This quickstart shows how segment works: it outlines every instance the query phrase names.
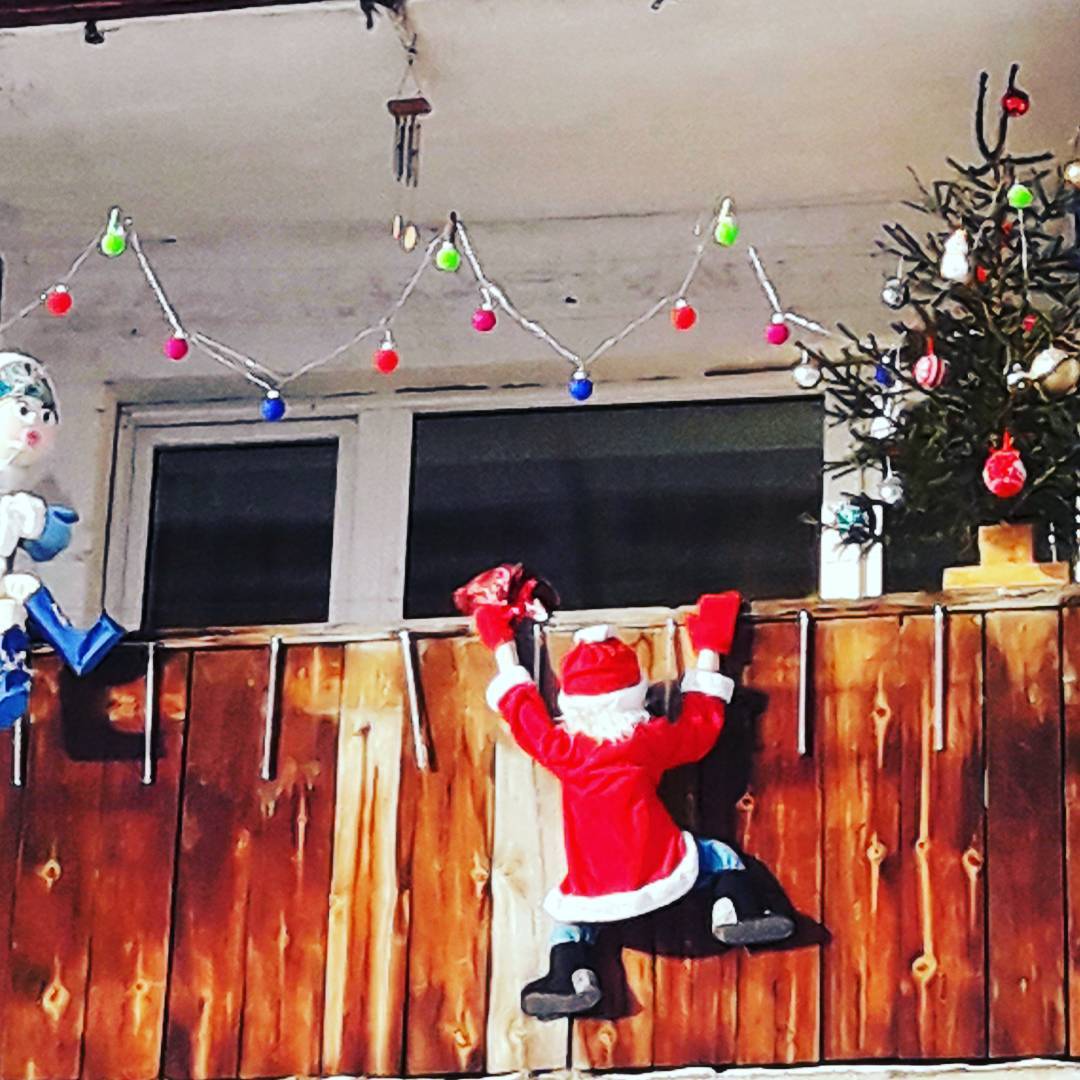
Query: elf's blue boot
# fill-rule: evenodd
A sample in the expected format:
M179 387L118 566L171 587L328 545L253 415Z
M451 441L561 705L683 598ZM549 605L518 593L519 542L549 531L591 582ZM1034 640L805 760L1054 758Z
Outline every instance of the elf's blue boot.
M43 584L25 602L26 611L38 630L63 658L69 668L77 675L87 674L95 668L121 640L125 633L124 629L105 613L101 614L93 626L86 630L74 628Z
M6 629L0 637L0 731L9 729L27 712L31 686L31 677L28 666L29 640L24 630L19 625Z

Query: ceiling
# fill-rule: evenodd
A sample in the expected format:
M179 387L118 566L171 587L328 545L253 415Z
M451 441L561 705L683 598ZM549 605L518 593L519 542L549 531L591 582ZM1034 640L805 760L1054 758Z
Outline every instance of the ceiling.
M400 205L433 230L452 208L463 214L485 266L524 309L584 351L678 284L692 253L694 218L724 192L736 197L745 240L758 244L786 303L821 320L878 328L886 319L877 295L885 268L868 260L877 226L911 190L905 167L940 176L945 155L971 153L970 113L979 69L990 69L997 95L1011 60L1018 60L1033 110L1015 125L1015 149L1067 151L1080 116L1080 17L1074 0L828 5L792 0L741 6L719 0L668 0L655 12L646 0L412 0L408 10L419 41L418 79L435 108L424 128L421 186L404 197L389 175L393 125L385 107L403 75L403 51L386 18L370 33L354 4L336 3L104 23L105 45L86 46L78 26L21 29L0 33L0 246L7 264L5 310L11 312L67 266L117 201L133 215L183 319L284 370L329 350L380 313L416 265L388 237L387 221ZM76 283L76 311L63 322L36 315L6 338L50 360L68 379L110 381L124 397L198 397L221 393L225 385L207 360L170 365L159 354L164 327L130 257L113 262L95 258ZM313 391L459 381L562 381L567 365L506 321L484 338L468 329L476 294L463 273L427 276L399 323L403 367L390 381L371 374L366 344L306 384ZM601 380L788 363L792 356L761 341L768 310L740 249L711 248L693 298L701 319L693 332L676 336L663 317L612 352L596 369Z

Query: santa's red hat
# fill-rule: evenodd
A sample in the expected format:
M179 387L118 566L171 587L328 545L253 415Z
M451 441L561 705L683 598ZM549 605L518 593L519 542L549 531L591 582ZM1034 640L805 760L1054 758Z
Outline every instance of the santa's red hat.
M616 637L611 626L605 624L584 628L574 634L574 646L564 658L561 669L561 688L558 698L561 711L600 708L624 711L643 709L649 681L643 676L635 651Z

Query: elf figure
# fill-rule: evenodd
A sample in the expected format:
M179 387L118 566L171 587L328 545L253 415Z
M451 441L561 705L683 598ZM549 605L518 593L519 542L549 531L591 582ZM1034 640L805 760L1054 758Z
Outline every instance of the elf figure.
M97 666L124 635L123 629L104 612L89 630L74 629L36 574L12 571L18 548L36 562L49 561L69 546L72 526L79 518L71 508L51 504L27 489L27 471L38 464L51 450L59 422L54 389L43 366L30 356L14 352L0 352L0 558L4 567L0 583L0 730L11 727L27 710L31 685L26 628L28 618L76 674L85 674Z
M507 604L478 606L474 616L479 637L494 651L499 671L486 692L489 704L503 715L520 747L561 780L568 874L543 904L556 923L551 940L549 973L522 989L522 1010L544 1020L588 1012L603 996L591 954L599 924L625 920L665 907L696 888L712 890L711 931L725 945L737 946L781 941L794 933L792 913L784 900L761 897L738 854L725 843L680 831L656 791L666 770L702 759L717 742L734 683L719 671L719 657L730 652L740 601L737 592L703 596L687 623L698 665L682 679L682 710L676 722L652 716L644 709L648 685L633 650L604 625L579 631L561 666L560 719L553 719L529 673L518 663L513 632L515 613Z

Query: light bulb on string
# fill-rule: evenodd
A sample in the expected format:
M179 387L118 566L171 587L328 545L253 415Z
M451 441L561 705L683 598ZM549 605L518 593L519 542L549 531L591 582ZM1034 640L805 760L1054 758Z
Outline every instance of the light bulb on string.
M373 356L373 366L380 374L389 375L398 367L400 360L391 331L387 327L382 343Z
M676 300L670 312L671 321L674 328L679 331L686 331L692 328L698 319L696 311L685 298L681 297Z
M170 360L176 362L184 360L188 354L189 350L188 342L186 336L182 332L178 331L165 341L163 348L163 353Z
M43 295L41 299L49 314L55 317L61 317L66 316L73 306L73 299L70 291L67 286L61 283L54 286Z
M714 241L721 246L730 247L734 245L739 235L739 226L735 215L733 203L731 197L725 197L718 212L714 232Z
M120 208L115 206L110 209L107 225L99 243L99 251L107 257L114 258L123 254L127 246L127 241L124 226L120 219Z
M764 331L766 341L771 345L776 346L783 345L789 338L790 332L782 313L778 312L772 316L771 321Z
M568 392L573 399L580 402L588 400L592 395L594 389L593 384L584 368L579 367L574 373L568 384Z
M275 422L280 420L284 417L286 410L286 403L277 389L268 389L260 405L260 413L263 420L269 422Z
M461 262L461 255L454 243L451 239L447 238L441 244L436 254L435 263L437 269L444 272L455 272L459 269Z
M477 332L488 333L496 327L497 319L493 304L488 290L482 286L481 291L482 304L474 310L472 318L472 326Z

